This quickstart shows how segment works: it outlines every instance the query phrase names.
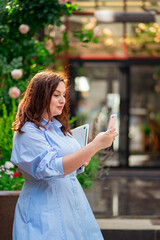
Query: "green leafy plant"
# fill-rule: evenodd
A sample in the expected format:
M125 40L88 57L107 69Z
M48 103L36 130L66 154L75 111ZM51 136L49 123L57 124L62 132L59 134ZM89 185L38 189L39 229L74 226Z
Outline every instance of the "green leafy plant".
M77 175L77 177L83 188L88 188L92 185L94 180L96 179L98 172L100 161L100 153L98 153L94 155L91 160L88 166L85 167L85 171L82 173Z
M12 99L12 111L8 114L7 109L4 103L1 107L2 109L2 115L0 118L0 190L21 190L24 179L22 175L17 168L10 161L12 146L13 132L11 128L14 120L16 111L17 109L15 101L15 99Z
M14 166L8 169L8 168L4 166L6 165L1 165L0 168L0 190L21 190L22 188L22 186L25 180L24 178L17 168L15 167ZM7 161L6 163L8 163Z
M16 100L12 99L12 111L9 113L8 113L5 105L3 104L1 108L2 108L2 115L0 118L0 152L1 162L3 165L6 161L10 161L12 147L13 131L11 130L12 124L14 120L16 112L17 107L16 106L15 101Z
M144 131L145 136L149 136L151 131L150 130L149 126L150 125L146 124L142 126L142 130Z
M0 104L5 103L9 111L11 111L10 102L11 104L10 98L8 95L9 88L15 86L20 89L21 93L25 91L26 85L33 75L47 67L54 69L56 64L55 59L69 47L68 30L65 25L65 18L71 16L74 11L79 11L78 5L71 3L74 1L69 1L64 4L57 0L36 0L32 1L28 0L7 0L0 4L0 75L1 79L0 84ZM78 38L82 43L91 41L96 42L96 39L93 34L93 30L87 31L84 28L77 32L75 28L75 34L73 33L74 37ZM14 69L22 70L22 75L15 78L12 72Z

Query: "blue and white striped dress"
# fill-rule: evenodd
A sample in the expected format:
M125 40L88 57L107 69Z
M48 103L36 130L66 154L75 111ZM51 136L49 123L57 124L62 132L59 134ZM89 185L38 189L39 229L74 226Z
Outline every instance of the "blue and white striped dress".
M46 126L47 130L42 129L38 129L36 125L30 122L27 122L22 129L25 133L21 134L17 133L14 136L11 160L13 163L21 169L26 180L24 184L16 206L13 227L13 240L33 240L37 239L42 240L103 240L103 237L81 186L76 177L76 171L68 175L64 176L62 157L74 152L80 149L80 146L74 138L70 136L64 136L61 130L61 123L53 117L53 120ZM42 124L47 123L44 118Z

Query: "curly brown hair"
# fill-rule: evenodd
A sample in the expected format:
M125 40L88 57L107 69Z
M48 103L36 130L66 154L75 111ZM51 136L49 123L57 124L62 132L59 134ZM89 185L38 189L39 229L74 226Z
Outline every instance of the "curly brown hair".
M32 122L39 128L41 127L46 129L47 128L43 125L41 123L43 119L42 116L44 112L44 110L46 110L49 117L48 124L50 120L51 121L52 116L51 115L50 108L50 104L51 98L58 85L61 81L65 83L66 89L66 102L61 115L54 117L59 121L60 121L62 125L61 129L64 135L66 135L68 131L70 134L71 132L69 128L68 118L69 110L68 93L68 89L67 80L65 80L65 78L58 74L52 71L46 71L40 72L35 75L31 80L24 94L24 96L20 102L16 116L15 121L13 124L13 130L20 133L23 133L22 128L24 124L28 121Z

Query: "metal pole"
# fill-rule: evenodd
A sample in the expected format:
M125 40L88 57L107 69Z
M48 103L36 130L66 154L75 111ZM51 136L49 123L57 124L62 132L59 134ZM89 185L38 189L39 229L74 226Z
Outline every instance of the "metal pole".
M124 57L127 57L127 46L126 39L127 25L126 23L123 23L123 53ZM123 0L123 11L126 12L127 12L127 0Z

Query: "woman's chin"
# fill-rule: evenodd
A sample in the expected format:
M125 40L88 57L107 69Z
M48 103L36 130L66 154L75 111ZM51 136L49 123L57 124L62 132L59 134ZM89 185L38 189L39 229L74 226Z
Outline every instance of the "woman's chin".
M57 112L57 116L62 114L62 110L60 110Z

